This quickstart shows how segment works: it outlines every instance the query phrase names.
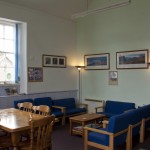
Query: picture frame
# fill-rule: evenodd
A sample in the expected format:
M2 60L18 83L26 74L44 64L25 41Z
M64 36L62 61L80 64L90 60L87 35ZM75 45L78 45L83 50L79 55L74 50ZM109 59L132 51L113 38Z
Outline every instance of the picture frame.
M118 85L118 71L109 71L108 78L109 76L109 85Z
M66 62L67 64L66 56L62 56L52 55L47 55L43 54L42 57L42 63L43 67L53 67L62 68L66 68Z
M28 82L43 82L43 68L41 67L28 67Z
M85 55L84 57L84 61L85 69L88 70L106 70L110 69L110 54L108 53L102 53L100 54L93 54Z
M149 59L148 61L149 54L149 50L147 49L143 49L145 50L138 50L130 51L116 52L116 69L148 69L149 65Z

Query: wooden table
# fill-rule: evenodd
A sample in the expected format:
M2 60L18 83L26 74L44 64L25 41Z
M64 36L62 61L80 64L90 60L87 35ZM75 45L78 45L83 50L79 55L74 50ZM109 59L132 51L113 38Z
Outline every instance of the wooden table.
M40 119L44 117L44 116L39 115L28 112L27 112L12 108L8 108L10 109L1 109L0 112L0 128L7 132L11 134L11 138L13 146L14 146L14 150L16 149L19 143L21 138L21 134L26 133L27 133L27 130L28 132L30 128L29 124L29 120L32 118L34 120Z
M105 118L105 115L101 114L90 113L92 114L85 114L72 117L69 118L70 122L70 133L71 135L74 134L82 135L83 137L83 127L89 123L94 122L95 124L98 119L102 119ZM76 123L82 125L80 126L74 127L73 124L74 123Z

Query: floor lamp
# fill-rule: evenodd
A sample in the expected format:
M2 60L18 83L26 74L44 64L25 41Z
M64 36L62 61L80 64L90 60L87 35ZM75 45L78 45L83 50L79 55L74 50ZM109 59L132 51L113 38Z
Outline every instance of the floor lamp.
M75 66L78 70L79 75L78 80L78 97L79 99L78 100L80 104L81 96L81 69L85 68L83 67L85 66Z

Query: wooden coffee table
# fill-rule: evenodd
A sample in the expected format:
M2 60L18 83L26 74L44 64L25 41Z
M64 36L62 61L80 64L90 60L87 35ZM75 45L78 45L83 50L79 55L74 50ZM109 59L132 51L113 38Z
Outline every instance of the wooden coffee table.
M69 118L70 122L70 133L71 135L75 134L83 136L83 127L88 124L91 123L96 123L97 120L105 118L105 115L101 114L89 113L91 114L85 114L72 117ZM75 123L79 125L81 126L73 126Z

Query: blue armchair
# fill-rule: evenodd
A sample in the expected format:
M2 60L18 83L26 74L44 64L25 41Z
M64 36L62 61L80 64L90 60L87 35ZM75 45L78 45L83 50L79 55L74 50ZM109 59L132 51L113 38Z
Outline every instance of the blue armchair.
M103 112L98 112L98 109L103 107L96 107L95 110L96 108L96 113L101 114L105 114L107 118L109 118L115 115L123 113L126 111L130 110L135 109L135 103L127 102L115 101L111 100L107 100L103 109Z

